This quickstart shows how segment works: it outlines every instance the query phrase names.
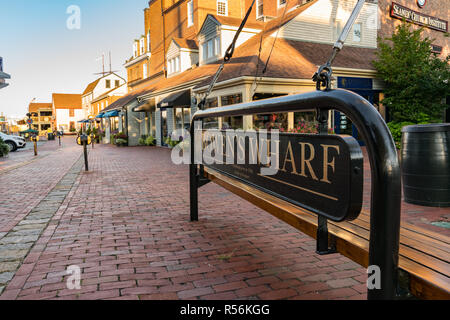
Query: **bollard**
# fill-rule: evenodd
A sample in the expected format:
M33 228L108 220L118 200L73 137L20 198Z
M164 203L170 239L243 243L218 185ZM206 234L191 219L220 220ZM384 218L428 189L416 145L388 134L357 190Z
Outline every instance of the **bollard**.
M88 145L92 142L91 141L90 137L84 134L77 138L77 144L83 146L84 155L85 165L85 170L86 172L89 171L88 161L88 157L87 146Z
M34 144L34 156L37 156L38 155L37 144L37 137L38 136L34 135L32 136L32 140Z

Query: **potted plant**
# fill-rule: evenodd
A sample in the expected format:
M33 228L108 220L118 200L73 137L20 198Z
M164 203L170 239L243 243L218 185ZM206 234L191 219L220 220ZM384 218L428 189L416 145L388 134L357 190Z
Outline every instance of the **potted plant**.
M4 157L4 156L8 155L9 151L9 148L7 144L0 138L0 157Z
M114 135L115 144L118 146L127 146L128 144L128 137L125 133L121 132L118 133Z

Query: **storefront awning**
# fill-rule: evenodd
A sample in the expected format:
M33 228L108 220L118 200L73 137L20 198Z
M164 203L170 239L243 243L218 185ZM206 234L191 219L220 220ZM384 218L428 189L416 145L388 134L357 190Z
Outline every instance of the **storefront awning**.
M101 113L97 115L96 118L100 118L98 119L104 118L105 113Z
M87 120L80 120L82 121L78 121L78 123L88 123L91 121Z
M118 117L119 115L119 111L117 110L113 110L108 112L104 115L105 118L114 117Z
M190 90L186 90L176 93L175 93L163 99L158 105L159 108L167 108L186 107L190 108L191 104L191 97Z
M134 112L151 112L155 111L156 104L155 102L155 98L151 98L150 100L144 101L141 103L136 107L131 110Z

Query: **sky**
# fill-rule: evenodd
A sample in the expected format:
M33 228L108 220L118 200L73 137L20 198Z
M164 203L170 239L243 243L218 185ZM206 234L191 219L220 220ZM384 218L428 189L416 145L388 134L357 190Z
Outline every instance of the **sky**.
M113 70L126 79L126 72L123 66L125 60L131 57L133 40L144 33L144 10L148 5L148 0L13 0L0 0L0 55L3 59L4 71L12 76L8 81L9 86L0 90L0 112L8 116L24 116L27 112L29 103L35 98L35 102L51 102L51 93L82 93L87 85L98 77L95 73L102 72L101 55L105 53L105 69L109 70L109 51L111 51Z

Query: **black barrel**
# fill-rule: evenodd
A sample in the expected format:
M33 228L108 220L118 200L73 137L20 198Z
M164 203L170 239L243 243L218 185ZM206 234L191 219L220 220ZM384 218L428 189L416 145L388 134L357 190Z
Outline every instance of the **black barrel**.
M402 145L402 173L404 200L409 203L433 207L450 207L450 124L428 124L426 125L419 125L407 126L403 128Z

